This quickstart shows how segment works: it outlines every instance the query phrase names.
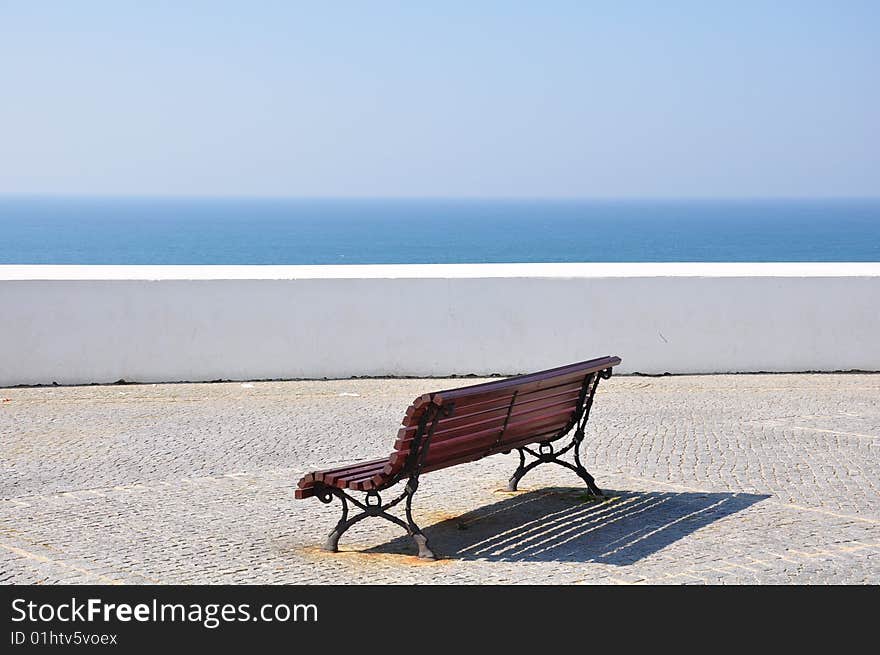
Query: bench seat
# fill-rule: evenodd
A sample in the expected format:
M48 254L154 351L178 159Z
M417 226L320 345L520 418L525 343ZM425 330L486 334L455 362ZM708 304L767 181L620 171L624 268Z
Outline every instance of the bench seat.
M295 498L300 499L307 498L314 495L317 483L342 489L350 489L364 491L364 482L372 480L373 476L381 473L388 461L388 457L375 460L347 465L337 468L313 472L308 474L301 479L295 492Z

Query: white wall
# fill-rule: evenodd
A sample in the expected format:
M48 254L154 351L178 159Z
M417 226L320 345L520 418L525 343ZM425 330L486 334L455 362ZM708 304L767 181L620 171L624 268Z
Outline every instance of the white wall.
M403 375L430 376L526 372L611 353L624 358L619 372L666 373L834 370L880 370L880 264L565 264L253 267L150 267L0 266L0 385L132 381L161 381Z

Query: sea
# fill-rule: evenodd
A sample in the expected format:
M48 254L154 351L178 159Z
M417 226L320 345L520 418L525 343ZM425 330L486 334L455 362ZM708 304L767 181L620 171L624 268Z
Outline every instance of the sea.
M824 199L653 200L387 199L193 198L147 197L76 197L0 195L0 264L46 264L233 265L578 262L767 262L880 261L880 198Z

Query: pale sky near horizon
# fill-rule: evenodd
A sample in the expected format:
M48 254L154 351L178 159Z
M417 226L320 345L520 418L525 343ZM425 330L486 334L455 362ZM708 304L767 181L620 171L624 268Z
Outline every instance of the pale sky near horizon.
M0 1L0 193L328 196L651 197L880 196L880 1L607 2L183 2L177 3Z

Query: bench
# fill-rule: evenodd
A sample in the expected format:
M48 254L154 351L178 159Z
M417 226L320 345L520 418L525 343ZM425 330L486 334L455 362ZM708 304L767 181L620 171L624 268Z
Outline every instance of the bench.
M419 558L434 559L426 538L412 518L412 500L423 474L501 453L518 450L520 462L509 481L508 490L515 491L523 475L542 463L553 463L566 467L581 477L591 494L601 497L602 493L580 461L580 445L584 438L584 430L600 379L609 379L613 368L621 362L619 357L608 356L535 373L422 395L407 408L391 456L310 473L299 481L295 494L296 499L315 497L327 504L338 498L341 502L342 516L325 543L326 550L336 553L340 536L355 524L368 517L381 517L402 527L416 542ZM405 480L402 494L384 503L379 493ZM573 430L571 442L557 451L553 443ZM405 521L388 511L405 500ZM570 450L573 454L573 463L558 458ZM349 503L361 511L349 518ZM361 501L350 492L365 492ZM533 460L526 465L527 454Z

